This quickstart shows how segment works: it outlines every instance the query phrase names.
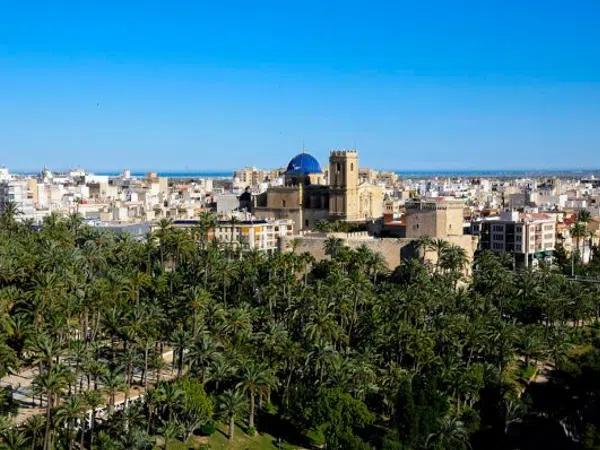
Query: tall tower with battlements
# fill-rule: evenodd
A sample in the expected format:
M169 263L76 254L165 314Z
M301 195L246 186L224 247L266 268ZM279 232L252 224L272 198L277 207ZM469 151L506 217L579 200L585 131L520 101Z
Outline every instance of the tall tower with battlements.
M329 214L331 218L336 220L351 221L360 220L358 192L359 177L358 154L356 150L335 150L330 153L329 164L329 182L330 186L329 207Z

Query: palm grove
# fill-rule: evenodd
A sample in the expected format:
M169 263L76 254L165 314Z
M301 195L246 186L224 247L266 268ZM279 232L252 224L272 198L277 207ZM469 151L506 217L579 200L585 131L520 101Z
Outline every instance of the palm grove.
M310 255L287 252L268 255L207 240L214 218L206 213L194 229L175 229L166 220L143 242L85 227L79 217L48 217L40 228L17 220L18 211L8 206L0 218L0 376L32 370L32 409L39 412L16 424L20 405L11 386L0 389L0 446L11 449L94 448L152 448L211 434L220 426L229 437L267 432L297 446L325 446L332 449L375 448L403 449L536 448L547 437L546 448L599 448L600 337L596 326L600 307L597 285L574 283L561 273L570 267L544 267L536 271L513 272L509 259L484 252L475 260L469 280L463 274L467 262L461 250L439 241L420 243L438 252L437 265L411 258L389 272L380 256L363 247L353 251L332 237L326 244L327 260L316 262ZM539 370L554 374L543 386L534 382Z

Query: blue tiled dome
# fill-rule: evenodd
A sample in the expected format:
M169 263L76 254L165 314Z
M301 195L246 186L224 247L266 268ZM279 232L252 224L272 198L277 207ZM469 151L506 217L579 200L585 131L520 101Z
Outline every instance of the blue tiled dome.
M295 156L288 164L286 174L291 175L299 176L317 173L321 173L322 171L319 162L311 155L306 153L302 153Z

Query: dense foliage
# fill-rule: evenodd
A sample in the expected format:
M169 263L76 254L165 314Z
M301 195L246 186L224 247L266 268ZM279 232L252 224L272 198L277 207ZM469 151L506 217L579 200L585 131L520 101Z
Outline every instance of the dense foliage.
M265 430L289 442L304 446L325 444L329 448L449 449L484 448L598 448L600 427L598 409L600 349L596 326L600 303L596 284L574 283L552 267L514 273L509 259L484 252L475 262L471 279L464 279L464 255L439 243L441 257L433 267L415 258L388 272L380 256L363 247L352 251L334 238L325 243L330 259L316 262L308 254L280 253L269 255L207 241L213 219L205 214L197 229L177 230L166 220L144 242L83 227L77 215L64 220L51 215L39 229L17 222L11 210L0 218L0 376L31 370L37 414L17 426L11 420L18 405L9 388L0 391L0 441L5 448L150 448L213 432L219 422L234 436L237 423L248 435ZM540 372L557 375L548 383L528 383Z

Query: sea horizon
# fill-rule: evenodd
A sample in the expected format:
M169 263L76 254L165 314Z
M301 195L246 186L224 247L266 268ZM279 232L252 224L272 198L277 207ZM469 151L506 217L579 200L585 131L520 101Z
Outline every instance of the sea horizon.
M408 178L429 177L497 177L560 176L575 176L580 177L591 176L600 177L600 169L438 169L409 170L389 169L374 169L384 172L392 172L402 177ZM234 170L130 170L131 176L137 178L146 176L150 172L155 172L158 176L176 179L208 178L223 179L233 177ZM122 174L123 170L102 170L98 171L90 170L91 174L115 177ZM19 175L33 175L38 174L40 170L16 170L10 172ZM61 174L75 169L55 170L55 173Z

